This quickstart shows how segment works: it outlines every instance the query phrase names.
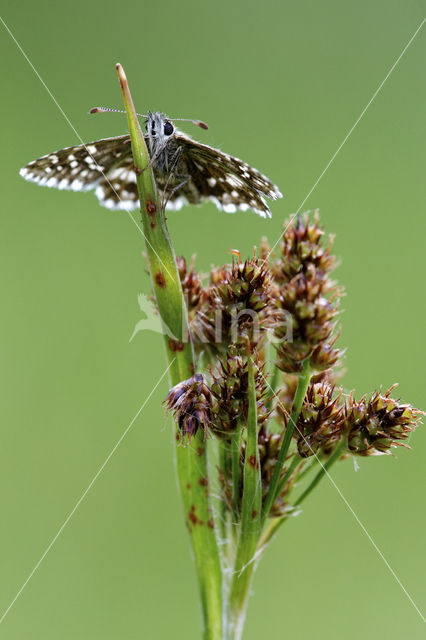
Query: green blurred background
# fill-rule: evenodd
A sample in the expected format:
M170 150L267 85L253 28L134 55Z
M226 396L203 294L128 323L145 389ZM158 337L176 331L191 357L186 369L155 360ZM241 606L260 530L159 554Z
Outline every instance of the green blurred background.
M209 123L209 132L186 127L187 132L253 164L277 182L286 197L273 205L273 221L264 221L251 213L225 214L210 205L169 214L170 230L177 253L196 254L199 269L228 261L231 246L247 256L265 233L274 243L285 217L297 209L423 18L422 1L290 1L142 2L26 2L4 2L3 18L84 141L125 133L125 117L117 114L89 117L86 111L94 105L122 106L114 65L119 60L126 69L138 110L164 110L170 115L201 118ZM1 451L0 612L5 610L166 367L161 336L145 332L128 341L141 316L136 295L150 290L143 260L143 239L126 213L101 209L93 195L42 189L23 181L17 172L24 163L56 149L78 143L78 138L3 27L0 48L3 64L1 254L2 286ZM175 483L172 434L161 404L168 387L164 379L117 451L1 625L2 639L71 640L200 639L200 625L197 589ZM424 409L424 165L422 131L425 101L424 64L426 32L423 28L303 208L319 208L327 230L336 234L335 251L343 259L337 275L346 288L341 346L347 346L345 387L361 394L400 381L400 397ZM303 515L285 527L260 564L249 609L245 639L267 638L424 638L421 618L335 489L326 479L305 506ZM361 460L358 473L350 460L333 469L335 482L417 605L424 607L425 436L421 429L412 438L413 451L398 450L395 457Z

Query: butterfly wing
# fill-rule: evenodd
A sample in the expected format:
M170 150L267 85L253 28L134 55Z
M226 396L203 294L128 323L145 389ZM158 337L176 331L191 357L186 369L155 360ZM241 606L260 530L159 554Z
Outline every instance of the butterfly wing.
M183 148L182 155L187 166L187 172L191 177L182 189L171 195L170 202L184 198L189 202L194 202L194 192L198 194L200 201L207 199L213 201L219 209L232 213L241 210L251 209L261 217L272 217L264 196L274 200L283 196L277 187L265 176L242 160L224 153L219 150L197 142L179 132L175 137L176 143Z
M139 201L129 134L100 140L81 145L65 148L42 157L29 163L20 170L20 175L27 180L46 186L61 189L80 191L85 191L94 189L101 205L111 209L133 210L139 208ZM154 168L161 196L161 187L165 185L165 176L158 173ZM172 201L167 208L178 209L183 205L183 198Z
M92 189L119 164L125 157L131 157L130 137L129 135L105 139L86 144L65 148L42 157L29 163L20 171L20 175L26 179L45 186L79 191Z
M282 196L279 190L268 178L243 161L206 145L197 142L179 131L173 138L181 153L179 167L181 175L177 175L169 182L169 176L162 172L154 164L154 172L160 196L166 191L167 209L180 209L185 203L198 204L207 199L213 201L218 208L230 212L251 209L263 217L270 217L271 213L263 196L275 199ZM139 202L129 134L58 150L29 163L20 172L21 176L40 185L78 191L94 189L101 205L111 209L133 210L139 208Z

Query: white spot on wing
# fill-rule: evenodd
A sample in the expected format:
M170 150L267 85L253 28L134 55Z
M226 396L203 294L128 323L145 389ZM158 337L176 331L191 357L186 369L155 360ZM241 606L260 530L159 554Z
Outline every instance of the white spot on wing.
M222 207L223 211L227 212L228 213L235 213L238 209L236 205L231 203L227 204L223 204Z
M166 206L166 210L170 210L177 211L181 209L186 203L187 205L187 199L182 196L178 197L173 201L169 201Z
M233 175L229 174L228 176L227 174L226 180L229 185L236 187L240 187L241 185L241 181Z
M121 168L115 168L117 169L113 169L108 175L108 179L113 180L120 177L122 175L123 171L123 169Z

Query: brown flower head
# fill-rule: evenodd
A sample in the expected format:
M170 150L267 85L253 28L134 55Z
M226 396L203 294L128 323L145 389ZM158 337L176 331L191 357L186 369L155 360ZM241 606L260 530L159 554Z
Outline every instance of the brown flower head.
M214 401L213 415L211 429L220 437L227 439L238 428L244 427L247 419L248 411L248 376L247 359L231 350L225 357L220 358L219 363L212 373L212 382L210 388ZM263 367L255 357L254 364L254 372L257 400L258 423L262 424L268 418L269 414L265 406L266 387Z
M309 357L311 369L321 371L333 366L339 358L339 351L333 347L336 338L333 334L342 290L330 279L329 275L336 265L336 259L330 254L331 240L325 249L322 245L323 230L319 227L318 213L311 223L308 214L297 217L293 225L287 224L280 247L280 256L274 259L271 268L277 291L277 305L287 322L277 324L274 335L277 341L278 367L286 373L300 373L304 359Z
M326 297L325 293L330 287L328 279L310 267L306 273L301 273L293 277L291 281L280 289L278 304L289 320L285 325L276 327L275 336L279 341L277 348L278 359L277 363L279 368L287 373L299 373L303 362L306 358L314 355L311 361L312 368L325 369L333 365L338 358L338 351L332 348L332 335L335 328L334 321L338 312L338 299L331 300ZM289 336L289 327L292 332Z
M348 439L348 448L351 453L362 456L389 454L391 447L402 446L409 448L403 441L409 437L409 433L415 429L419 422L422 412L408 404L401 404L396 400L390 397L395 384L383 394L377 391L367 402L365 395L359 402L355 401L352 395L347 400L344 412L344 426Z
M308 389L294 433L297 443L299 455L305 458L317 453L320 449L327 454L331 452L342 437L343 408L340 404L341 394L340 389L336 398L334 387L323 382L311 384Z
M211 406L212 398L209 388L205 382L202 374L197 374L192 377L184 381L173 387L166 398L165 403L167 409L172 411L178 427L178 435L183 439L187 434L189 441L199 428L203 429L206 435L211 422Z
M283 383L278 393L278 399L277 408L282 410L283 409L289 413L290 413L292 408L295 394L298 382L298 376L294 374L289 374L283 373ZM336 367L317 372L311 378L311 384L320 383L326 383L331 386L335 386L339 383L345 372L345 370Z
M279 256L274 262L271 269L274 280L281 286L289 282L295 276L301 273L306 273L312 266L318 273L329 274L337 265L336 257L331 254L333 236L329 236L327 247L322 246L324 231L319 225L319 213L317 209L314 213L312 222L308 212L296 217L293 223L286 221L284 226L285 230L279 246Z
M191 327L196 345L200 351L203 347L203 343L207 343L216 352L223 353L232 345L242 345L248 337L252 346L259 344L266 330L272 326L274 319L274 308L271 304L272 296L272 284L268 266L261 260L254 258L245 262L235 262L230 266L212 269L210 285L204 289L202 301L197 311Z

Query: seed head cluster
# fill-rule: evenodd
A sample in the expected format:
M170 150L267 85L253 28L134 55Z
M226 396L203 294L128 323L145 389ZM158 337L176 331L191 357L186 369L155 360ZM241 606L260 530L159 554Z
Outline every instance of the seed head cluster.
M336 397L334 388L326 383L317 383L309 386L294 434L297 440L297 447L299 455L303 458L316 454L320 449L326 453L332 451L342 436L342 419L343 409L340 403L341 395L341 390Z
M297 217L293 226L287 222L279 248L279 256L273 258L271 270L277 290L277 306L288 319L292 330L290 339L285 339L288 335L288 326L278 326L275 330L275 336L279 341L277 349L277 366L285 373L299 373L306 358L310 358L310 365L313 370L320 371L327 369L336 364L340 352L334 347L335 339L335 324L339 306L339 298L343 291L330 278L330 273L336 266L336 258L331 254L332 238L327 246L323 246L323 232L320 226L317 212L312 223L308 214Z
M178 268L187 304L190 329L197 356L197 373L171 390L164 404L173 412L177 426L177 437L183 443L199 432L218 439L224 453L219 466L219 478L224 503L231 512L238 513L242 503L249 408L255 402L257 414L259 472L262 486L262 501L272 505L268 515L277 518L288 515L292 510L291 493L308 466L308 459L325 461L336 451L336 457L387 455L397 446L407 447L408 437L420 421L420 411L391 397L392 387L356 401L353 394L345 394L339 384L342 373L340 366L342 352L336 345L339 335L336 326L342 289L330 277L338 262L331 252L332 238L326 240L316 211L313 216L302 214L285 227L277 254L271 252L265 240L261 243L260 256L219 267L211 267L208 283L182 258L178 259ZM296 416L290 422L289 415L293 413L298 386L303 375L302 369L310 374ZM250 399L248 357L253 360L255 397ZM234 478L235 460L239 460L239 475ZM290 436L284 437L290 425L295 427ZM289 476L283 487L282 482L290 464ZM268 357L276 368L273 376Z
M225 267L212 269L209 283L205 288L191 324L191 328L197 350L201 351L207 343L210 353L223 354L232 346L241 347L248 337L253 348L260 344L265 336L265 332L273 326L275 309L273 303L272 281L268 266L261 260L255 258L242 262L236 262Z
M226 439L247 422L248 402L248 377L247 358L235 353L228 353L226 357L220 359L218 364L212 372L212 382L210 388L213 400L213 429L216 435ZM254 374L256 390L257 414L258 425L262 424L268 419L269 413L265 405L266 391L265 374L263 364L254 358Z
M389 454L392 447L401 446L409 448L405 442L420 420L422 412L407 404L401 404L396 400L390 397L395 385L384 393L378 392L374 393L368 401L365 396L357 403L352 395L347 399L344 409L343 431L347 434L349 452L356 455L363 456Z

